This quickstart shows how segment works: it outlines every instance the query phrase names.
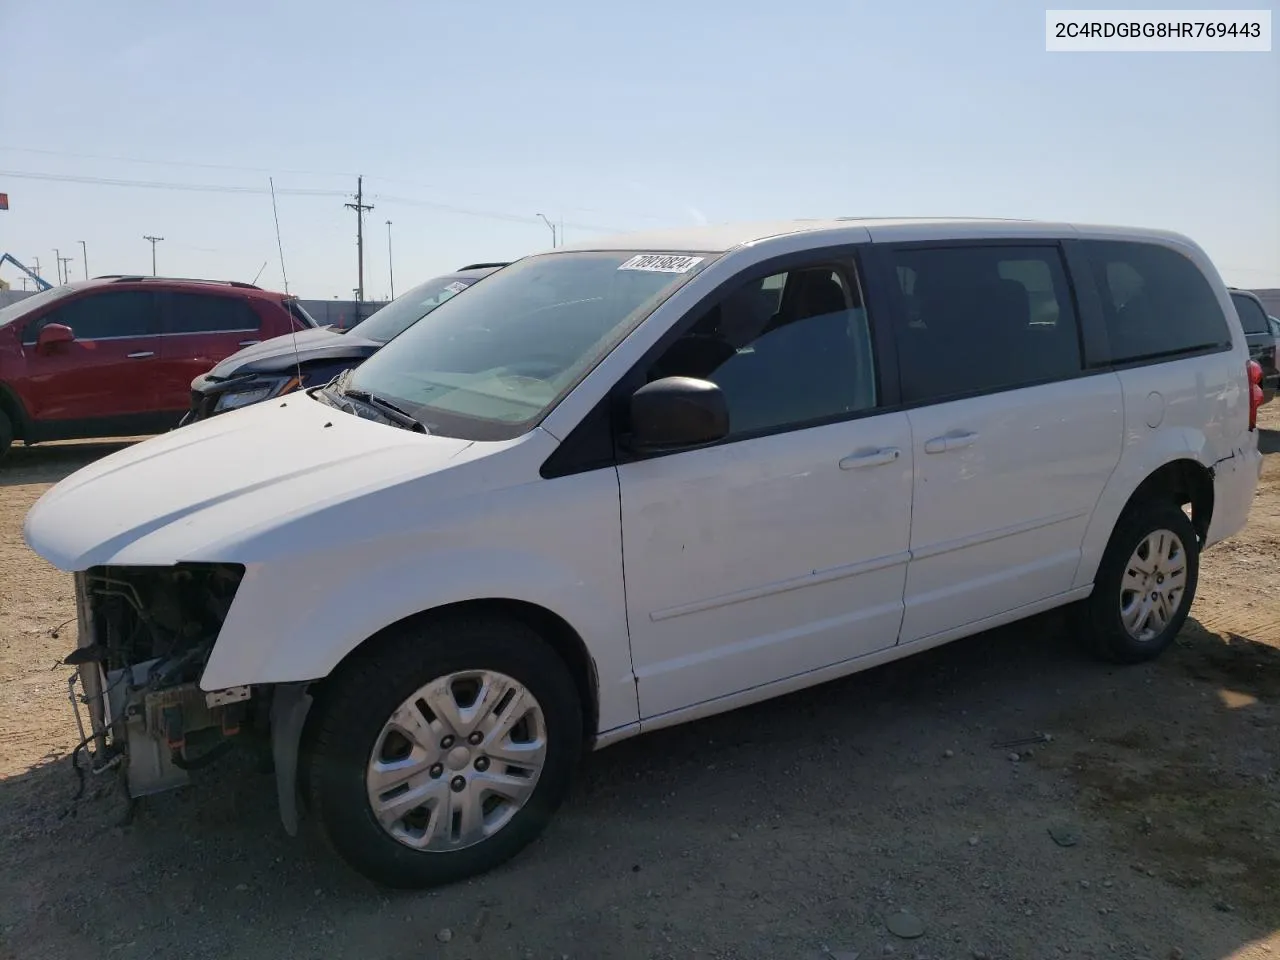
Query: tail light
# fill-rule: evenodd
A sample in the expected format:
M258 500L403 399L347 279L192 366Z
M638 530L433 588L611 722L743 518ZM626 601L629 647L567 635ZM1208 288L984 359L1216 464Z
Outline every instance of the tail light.
M1247 377L1249 388L1249 430L1254 431L1257 426L1257 414L1263 403L1263 391L1261 385L1263 374L1262 367L1257 361L1250 359L1247 363Z

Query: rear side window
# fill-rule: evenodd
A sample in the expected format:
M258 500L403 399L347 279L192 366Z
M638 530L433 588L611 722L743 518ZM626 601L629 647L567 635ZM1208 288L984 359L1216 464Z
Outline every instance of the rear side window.
M257 314L247 302L239 298L183 293L171 293L168 332L181 334L258 331L260 320Z
M900 377L905 402L935 401L958 396L1008 389L1075 376L1081 371L1080 349L1075 312L1060 254L1055 246L969 246L897 248L892 254L907 321L898 331Z
M1257 301L1246 295L1232 294L1231 298L1238 314L1243 328L1246 334L1267 334L1269 329L1266 315Z
M146 291L106 291L74 300L41 317L38 322L29 324L24 332L24 343L35 343L40 328L50 324L60 324L70 327L78 340L92 340L150 336L157 332L155 301L153 293Z
M1194 263L1174 250L1153 244L1117 241L1084 241L1084 246L1101 299L1113 363L1169 358L1231 345L1225 316L1208 281Z

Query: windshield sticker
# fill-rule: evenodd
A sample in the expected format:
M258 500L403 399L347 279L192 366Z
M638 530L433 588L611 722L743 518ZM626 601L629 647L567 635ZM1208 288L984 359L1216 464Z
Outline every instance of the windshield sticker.
M679 255L643 254L632 258L619 266L617 270L627 270L684 274L701 262L706 258Z
M459 281L455 281L445 286L443 291L453 294L459 293L469 285Z

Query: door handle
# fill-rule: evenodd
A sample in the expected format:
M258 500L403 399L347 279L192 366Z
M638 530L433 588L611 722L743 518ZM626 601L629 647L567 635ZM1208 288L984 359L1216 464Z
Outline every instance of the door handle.
M152 351L142 351L128 354L126 358L133 359L141 359L154 357L155 353Z
M953 433L927 440L924 445L924 451L928 454L935 454L964 448L973 444L978 438L978 433L965 431Z
M897 448L882 448L869 451L852 454L840 460L838 466L843 470L865 468L892 463L900 458L902 452Z
M239 342L238 346L244 347L257 344L261 342L260 340L252 339L248 340L243 340Z

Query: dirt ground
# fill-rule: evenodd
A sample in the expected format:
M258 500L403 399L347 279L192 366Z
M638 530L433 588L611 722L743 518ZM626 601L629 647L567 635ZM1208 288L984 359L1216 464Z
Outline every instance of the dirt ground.
M506 867L481 879L430 893L386 893L345 869L310 832L291 840L278 825L271 778L245 764L208 770L197 787L142 801L127 824L111 784L94 780L78 802L68 751L77 739L59 659L74 643L72 580L32 556L20 539L23 514L48 485L113 447L109 445L58 445L13 451L0 470L0 957L23 958L471 958L853 958L1280 958L1280 408L1277 402L1263 411L1264 479L1246 531L1204 557L1198 600L1177 646L1156 664L1117 670L1084 657L1058 615L1045 616L772 702L621 744L587 760L571 799L543 839ZM924 936L907 941L889 932L885 919L901 908L924 921ZM1039 734L1053 739L1030 747L1006 743Z

